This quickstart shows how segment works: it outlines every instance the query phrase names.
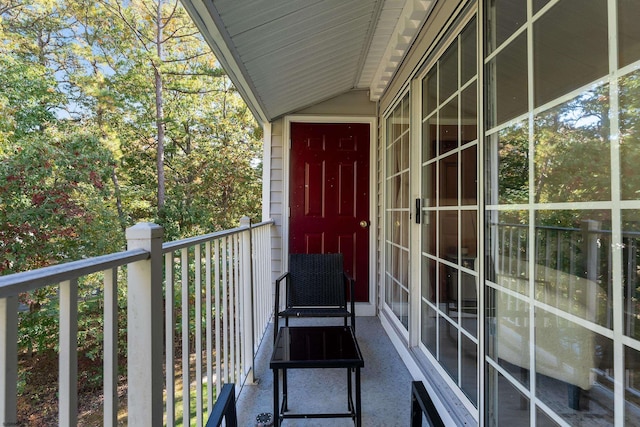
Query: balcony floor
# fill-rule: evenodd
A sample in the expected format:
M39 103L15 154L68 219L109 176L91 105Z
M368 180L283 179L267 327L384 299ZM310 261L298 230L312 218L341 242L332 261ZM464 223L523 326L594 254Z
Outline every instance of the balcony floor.
M377 317L358 317L356 321L356 335L365 363L365 367L361 370L362 420L363 426L373 427L378 426L382 427L407 426L410 420L410 398L412 377L396 351ZM304 369L288 371L289 396L289 409L295 412L346 412L346 380L345 369ZM273 377L269 364L272 348L272 323L259 349L256 361L255 376L259 380L257 384L248 384L243 387L237 403L239 426L256 426L256 415L264 412L273 413ZM353 422L350 418L334 419L288 419L282 424L287 427L302 426L329 426L334 427L353 426ZM309 325L333 322L341 324L339 319L292 319L290 325Z

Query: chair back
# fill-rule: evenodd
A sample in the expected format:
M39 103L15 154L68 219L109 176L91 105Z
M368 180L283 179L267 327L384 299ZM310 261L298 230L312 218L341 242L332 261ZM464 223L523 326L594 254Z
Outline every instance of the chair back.
M343 268L343 254L337 254L290 254L289 263L290 279L287 296L287 307L321 306L346 307L345 280Z

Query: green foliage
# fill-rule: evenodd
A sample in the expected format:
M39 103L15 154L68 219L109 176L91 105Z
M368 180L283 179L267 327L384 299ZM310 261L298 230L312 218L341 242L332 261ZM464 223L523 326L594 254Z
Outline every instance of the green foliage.
M0 209L0 274L8 274L125 249L124 228L140 221L155 221L165 227L165 239L176 239L237 226L240 217L247 215L258 221L261 210L261 131L179 2L163 0L158 16L157 1L139 0L125 2L74 0L11 0L0 8ZM19 317L19 346L24 355L43 354L57 350L58 315L57 288L48 287L19 296L25 310ZM101 358L103 294L102 274L79 279L79 353L89 360ZM122 282L118 290L120 355L126 354L126 288ZM158 206L157 190L160 183L157 154L158 145L164 146L165 205ZM100 371L84 372L81 381L90 388L102 381ZM23 389L29 380L28 372L20 372L20 384ZM160 21L164 34L157 34Z

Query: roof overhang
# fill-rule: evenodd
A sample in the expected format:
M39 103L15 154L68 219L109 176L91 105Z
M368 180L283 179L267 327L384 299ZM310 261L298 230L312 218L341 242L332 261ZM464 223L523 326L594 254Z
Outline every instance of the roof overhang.
M367 89L371 101L377 101L385 90L432 8L436 0L257 0L253 1L233 0L181 0L224 69L259 122L264 123L355 89Z

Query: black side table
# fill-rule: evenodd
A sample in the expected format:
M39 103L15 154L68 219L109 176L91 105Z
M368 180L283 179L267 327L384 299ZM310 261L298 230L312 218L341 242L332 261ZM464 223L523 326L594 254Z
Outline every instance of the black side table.
M270 363L270 367L273 371L274 379L274 404L275 426L279 426L285 418L329 418L348 417L353 419L356 426L361 427L361 400L360 369L365 365L357 341L351 328L342 326L329 326L327 327L281 327L278 333ZM288 413L287 394L287 369L318 369L320 368L346 368L348 379L348 395L347 400L348 412L342 413ZM353 402L352 389L352 374L355 370L355 407ZM280 407L279 374L282 370L282 405Z

